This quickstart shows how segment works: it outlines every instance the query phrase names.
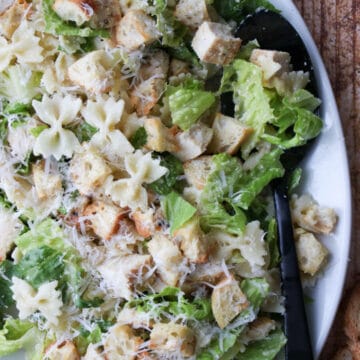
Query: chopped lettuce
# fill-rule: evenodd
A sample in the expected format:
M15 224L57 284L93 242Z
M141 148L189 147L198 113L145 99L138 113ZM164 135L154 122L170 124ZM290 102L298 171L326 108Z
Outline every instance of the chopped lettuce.
M66 244L64 240L64 235L62 231L55 221L49 218L48 218L34 226L31 230L19 236L15 241L16 244L23 254L25 254L29 251L40 247L45 245L51 248L63 252L71 246Z
M236 80L231 82L235 106L235 111L236 117L254 129L253 133L242 147L242 154L245 159L255 147L263 134L265 129L265 125L272 122L274 118L273 110L270 105L270 99L262 84L262 70L257 66L251 63L241 59L234 61L233 65L224 74L230 79L234 79L234 75ZM229 77L229 72L233 76Z
M203 90L203 83L193 78L186 78L183 83L178 86L168 86L165 96L168 100L173 123L179 126L183 130L189 129L215 102L216 99L214 94Z
M163 208L166 219L170 222L170 232L173 234L174 231L182 227L185 223L191 219L196 212L196 208L186 201L176 192L172 191L172 192L168 194L163 198L161 203Z
M34 97L40 94L40 82L42 74L39 72L34 72L18 64L7 67L0 75L0 95L7 99L12 104L7 106L8 110L7 113L18 113L20 107L23 113L24 107L28 105Z
M266 338L250 343L246 348L245 352L239 354L237 357L238 360L273 360L287 342L286 337L280 329L277 329L269 334Z
M15 164L16 169L16 173L20 174L21 175L29 175L31 170L31 164L35 162L35 161L39 158L32 153L34 152L28 152L25 158L21 163Z
M183 88L180 88L169 97L169 106L172 118L173 123L179 126L183 130L188 130L205 112L207 110L215 103L215 97L213 93L201 90L195 90Z
M240 327L240 328L228 331L224 331L221 337L217 337L211 341L209 345L195 358L201 360L225 359L227 359L226 354L233 348L236 343L239 336L244 329L244 327Z
M93 37L98 36L105 37L109 37L110 35L108 31L103 29L95 29L88 27L79 27L74 24L70 22L65 21L59 17L56 13L52 8L54 0L43 0L42 3L43 10L45 22L45 31L52 34L69 36L88 37Z
M98 132L98 129L92 126L86 122L84 121L74 127L70 128L70 130L72 130L78 139L80 143L84 142L85 141L89 141L92 137L94 134Z
M4 326L0 332L0 356L8 355L17 351L24 348L27 354L27 358L31 360L39 360L42 358L43 342L43 337L42 333L38 330L34 324L27 321L23 321L18 319L8 318L5 323Z
M160 158L160 165L167 168L168 172L159 179L149 185L149 188L156 192L157 194L161 195L165 195L169 194L172 190L177 190L182 191L182 182L178 180L180 176L184 174L183 166L181 162L176 157L169 153L165 153L159 154L154 154L155 158Z
M130 139L130 143L132 144L135 149L139 149L143 147L147 142L147 135L146 131L144 127L139 127L141 128L137 129Z
M266 133L262 135L263 139L282 148L289 148L303 145L309 140L318 136L322 128L322 120L312 112L320 105L320 101L306 90L301 89L296 91L292 95L281 98L272 92L271 97L271 106L273 107L275 117L266 128Z
M242 21L247 15L254 13L257 9L262 8L268 9L277 12L279 11L267 0L229 0L225 1L221 0L214 0L214 6L217 11L221 17L228 21L232 20L238 22Z
M13 273L12 275L22 279L29 283L33 288L37 289L44 283L56 280L60 282L63 280L65 266L62 253L45 245L29 250L26 254L20 261L18 264L14 265Z
M258 310L261 306L263 302L269 294L270 287L266 280L262 278L254 278L250 279L246 279L242 281L240 286L254 310Z
M176 48L184 44L184 38L187 34L188 30L186 26L179 22L174 15L174 9L167 0L154 0L157 29L158 29L162 36L162 44L169 47Z
M91 343L96 344L96 343L100 343L102 338L102 332L100 326L96 324L93 330L89 331L82 328L80 330L80 334L75 338L75 342L77 350L79 351L80 355L85 355L87 348Z
M30 133L36 138L40 135L42 131L48 128L48 126L44 125L39 125L35 127L33 127L30 131Z
M128 306L133 307L140 311L149 313L156 317L166 313L177 316L179 315L184 316L189 319L204 320L212 320L212 314L210 299L196 299L191 301L185 298L184 293L179 288L171 287L165 287L160 293L148 295L132 301L128 303Z
M13 295L10 288L11 284L10 277L11 279L12 264L9 260L5 260L0 263L0 325L2 325L3 319L6 311L14 302L12 295Z
M280 254L278 244L277 222L275 218L272 218L269 222L265 240L268 246L269 255L270 259L268 268L271 269L279 265L280 261Z

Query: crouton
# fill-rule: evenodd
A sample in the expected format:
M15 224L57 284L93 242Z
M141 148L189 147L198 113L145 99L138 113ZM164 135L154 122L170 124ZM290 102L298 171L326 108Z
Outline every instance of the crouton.
M82 26L85 22L89 21L94 14L93 1L89 0L55 0L55 1L52 7L57 14L60 18L66 21L71 21L75 22L77 26Z
M158 234L156 234L148 244L148 248L149 252L152 256L157 267L157 271L160 277L167 285L172 286L177 286L177 285L182 273L180 267L184 259L178 247L169 239L165 236Z
M26 16L26 11L28 11L29 5L26 1L14 0L9 7L5 8L3 12L0 11L0 34L4 35L6 38L10 39L15 31L19 26L24 16Z
M32 174L35 188L38 198L42 200L55 196L62 191L62 182L60 174L56 173L48 172L45 171L45 161L41 161L32 165Z
M265 317L258 317L256 320L249 324L248 328L245 334L246 342L255 341L261 340L267 337L271 331L275 330L276 326L276 322L273 320L269 318Z
M360 285L356 285L352 290L349 297L345 311L344 320L344 327L345 333L349 339L353 342L358 342L360 337L360 320L359 316L360 312Z
M210 262L203 264L198 264L193 272L188 276L187 281L194 283L208 283L213 285L217 284L220 280L224 278L225 275L223 266L219 263Z
M183 252L190 262L197 263L203 263L208 260L209 250L204 239L204 235L200 227L199 217L195 217L189 221L181 228L174 232L176 239L180 244L180 248Z
M204 21L198 29L192 41L192 47L199 58L206 63L221 65L229 64L235 57L241 46L241 39L232 36L230 26L218 23Z
M183 132L180 132L176 135L175 140L179 150L173 153L173 155L179 158L183 162L196 158L202 154L206 151L208 146L211 141L213 134L213 130L202 123L197 123L188 130Z
M170 76L178 76L181 74L185 74L190 72L189 64L187 62L179 60L175 58L173 58L170 63L169 72Z
M55 343L48 347L45 353L45 358L49 360L80 360L80 356L73 342L67 340L60 343Z
M141 290L147 280L147 274L153 265L151 255L146 255L133 254L129 255L123 256L108 259L97 268L103 279L106 287L112 292L113 296L123 298L130 301L133 297L135 290Z
M183 165L186 179L189 185L195 187L199 190L202 190L205 186L207 179L208 175L213 171L214 165L212 160L212 156L204 155L192 160L185 162Z
M352 356L352 360L360 360L360 343L358 339L357 341L353 341L349 342L348 346Z
M94 5L95 12L90 21L90 26L96 28L107 29L111 29L120 21L121 17L121 11L119 1L115 0L91 0Z
M136 336L130 326L126 325L116 324L110 328L109 332L104 341L104 351L107 359L114 359L135 360L140 346L144 342L140 337Z
M243 293L237 281L233 278L226 278L218 283L216 287L214 288L212 293L211 300L212 311L215 319L217 323L221 329L225 328L241 311L247 308L249 304L246 297Z
M298 261L300 270L304 273L313 276L318 273L325 263L327 259L328 255L328 251L325 246L320 243L312 233L307 232L302 229L295 229L295 236L296 240L295 243Z
M184 325L176 324L171 322L169 323L156 323L153 328L150 334L150 339L149 348L161 352L180 352L183 357L190 357L194 355L196 344L196 338L194 333L191 329Z
M68 76L71 82L79 86L92 93L104 93L110 91L113 82L111 70L113 65L113 60L109 54L104 50L97 50L89 53L79 59L68 68Z
M334 209L319 206L317 202L309 195L303 195L299 197L297 195L293 195L291 200L291 204L292 216L294 223L303 228L309 231L316 233L328 234L332 232L335 226L337 219Z
M82 152L76 153L71 160L70 165L70 176L76 187L82 195L90 195L96 191L96 189L104 183L106 179L112 172L111 168L107 164L100 154L95 149L90 147L91 148L84 148Z
M144 119L144 127L146 131L147 135L147 141L145 146L150 150L159 152L163 152L167 151L170 152L174 152L177 150L177 146L175 144L175 139L171 130L165 126L162 122L160 118L154 117Z
M150 54L150 58L143 64L139 70L139 78L130 92L130 98L131 104L135 107L137 114L141 116L149 114L150 112L157 103L165 89L167 75L169 68L169 57L163 50L156 50Z
M196 29L205 21L211 21L206 0L199 0L195 1L191 0L180 0L177 5L174 14L177 19L184 24L192 29Z
M258 66L262 69L263 73L263 80L265 84L274 77L278 77L287 72L291 71L291 58L289 53L285 52L269 50L258 49L254 49L251 54L250 61Z
M119 2L122 14L126 14L128 12L132 10L144 10L144 11L148 10L148 4L147 0L119 0Z
M96 235L103 239L108 240L114 235L116 234L119 229L120 225L120 220L126 217L127 211L126 209L123 209L113 204L102 201L97 201L97 200L86 206L84 210L83 215L87 217L90 224L90 226Z
M118 44L123 46L131 51L135 50L139 48L143 45L148 45L160 38L160 34L157 30L155 20L154 20L142 10L129 10L125 15L119 22L117 26L116 33L116 40Z
M231 155L236 154L239 150L240 146L246 141L253 132L253 129L240 123L239 121L233 118L217 113L217 114L213 123L212 128L214 132L212 140L209 145L208 150L212 153L221 153L225 152Z
M142 212L138 210L133 212L131 215L131 219L134 221L136 230L139 235L145 238L147 238L151 236L155 231L155 222L154 213L153 209L150 209L145 212Z

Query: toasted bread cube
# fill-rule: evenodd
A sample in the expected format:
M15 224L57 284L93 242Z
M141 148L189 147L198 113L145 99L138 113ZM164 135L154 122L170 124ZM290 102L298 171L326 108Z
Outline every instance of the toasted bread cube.
M320 206L318 204L311 196L306 194L299 197L297 195L293 195L291 202L291 206L293 221L299 226L311 232L317 233L328 234L332 232L335 226L337 219L334 209Z
M53 5L53 9L57 14L60 18L66 21L74 21L77 26L81 26L86 22L90 20L94 13L93 5L91 0L55 0Z
M91 148L87 148L82 152L75 154L70 163L70 176L76 187L82 195L89 195L93 193L100 186L104 183L106 179L112 172L111 168L107 164L101 156L95 149Z
M191 329L184 325L181 325L172 322L168 323L156 323L153 328L150 335L150 340L149 349L167 352L180 352L183 357L190 357L194 355L196 343L196 338L194 333Z
M235 57L241 46L241 39L233 37L231 33L231 29L228 25L212 22L204 21L198 29L192 41L192 46L198 57L204 62L219 65L225 65L230 63Z
M150 209L145 212L142 212L138 210L133 212L131 215L131 219L134 221L136 230L139 235L145 238L147 238L151 236L155 231L155 216L153 209Z
M212 153L220 153L225 152L231 155L236 154L239 150L240 146L244 143L253 132L253 129L240 123L239 121L231 117L226 116L219 113L216 116L212 127L214 132L213 137L208 149Z
M91 19L90 24L91 27L105 29L110 29L114 28L121 18L121 14L120 4L118 0L89 0L92 1L93 6L92 6L95 10L95 12Z
M102 201L95 201L85 207L83 214L84 216L88 217L88 220L92 229L96 235L103 239L108 240L114 235L116 234L119 229L120 225L120 220L126 216L127 210L121 208L113 204Z
M142 10L129 10L125 15L118 24L116 31L116 40L118 44L123 46L131 51L135 50L139 48L143 45L148 45L159 39L160 35L156 27L155 19L154 20Z
M96 50L87 54L78 60L69 67L68 72L69 79L75 84L92 93L103 93L109 91L111 88L113 81L111 77L111 69L113 65L113 60L107 52L103 50Z
M0 34L4 35L6 38L10 39L15 31L19 26L28 9L29 5L26 1L14 0L9 7L5 8L3 12L0 11Z
M141 67L139 71L139 79L130 93L130 99L131 103L135 108L138 115L147 115L157 103L165 89L167 75L169 68L169 57L163 50L158 50L151 53L149 59Z
M353 289L352 289L347 302L344 317L344 322L345 326L344 328L346 336L353 342L357 342L360 337L360 321L359 317L360 311L360 287L357 283Z
M152 256L157 267L157 271L160 277L167 285L171 286L175 286L177 285L182 273L180 267L184 259L178 247L169 239L165 236L158 234L156 234L148 244L148 248L149 252Z
M214 165L212 160L212 156L204 155L190 161L186 161L183 165L186 179L190 186L195 186L198 190L202 190L205 186L207 179L208 175L213 171Z
M307 232L302 229L295 229L295 235L296 239L295 243L298 261L300 270L304 273L313 276L318 273L326 261L328 256L328 251L324 245L319 241L316 238L312 233Z
M131 360L135 360L140 346L144 342L141 338L135 335L131 327L127 325L115 324L110 330L104 342L104 351L107 359L116 359Z
M179 150L172 155L174 155L184 162L190 160L195 159L206 151L208 146L212 139L213 134L213 130L202 123L194 124L189 130L183 132L179 132L175 137L177 145Z
M214 285L218 283L221 279L223 279L225 275L223 266L219 263L207 262L209 263L201 264L197 265L194 271L189 275L188 280L194 283L202 283L204 282L209 283Z
M45 353L45 358L49 360L80 360L80 356L73 342L67 340L60 343L55 343L48 347Z
M148 7L148 2L145 0L119 0L121 10L122 14L126 14L128 12L132 10L142 10L146 11Z
M160 118L154 117L144 119L144 127L146 131L147 135L147 141L145 146L150 150L160 152L164 152L166 151L170 152L174 152L177 150L177 146L175 144L175 139L171 130L165 126L162 122Z
M250 61L258 66L262 69L263 73L263 79L265 84L271 79L276 76L280 76L284 73L291 71L291 58L289 53L279 51L258 49L254 49L251 54Z
M267 337L271 331L275 330L276 328L276 322L273 320L269 318L265 317L258 317L256 320L249 324L248 328L245 335L247 341L256 341L261 340Z
M200 227L199 217L195 217L188 222L181 228L174 232L174 235L180 243L180 248L183 252L190 262L197 263L204 263L208 260L209 250L206 244L203 233Z
M123 298L130 301L133 297L136 289L145 285L146 280L146 275L153 265L151 255L146 255L132 254L128 255L109 259L102 263L98 268L99 273L102 275L106 287L112 292L113 296Z
M189 64L186 62L173 58L170 63L170 67L169 72L170 70L170 76L177 76L181 74L185 74L190 72Z
M42 200L55 196L62 191L62 182L60 174L48 172L48 174L45 170L45 161L40 161L32 166L32 173L35 189L39 199Z
M206 0L199 0L195 1L191 0L180 0L177 5L175 11L175 17L181 22L192 29L196 29L205 21L211 20L208 9Z
M212 293L211 300L212 311L215 319L217 323L221 329L225 328L241 311L247 308L249 304L246 297L243 293L237 281L233 278L225 278L214 288Z

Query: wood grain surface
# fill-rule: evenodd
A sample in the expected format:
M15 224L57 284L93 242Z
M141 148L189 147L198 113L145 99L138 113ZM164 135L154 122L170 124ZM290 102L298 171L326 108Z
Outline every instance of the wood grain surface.
M360 0L294 0L305 20L323 57L335 93L342 121L347 147L350 166L353 196L353 228L351 256L349 260L349 267L343 301L340 307L330 335L322 355L321 360L330 360L337 349L345 344L346 340L343 331L343 312L348 291L360 278Z

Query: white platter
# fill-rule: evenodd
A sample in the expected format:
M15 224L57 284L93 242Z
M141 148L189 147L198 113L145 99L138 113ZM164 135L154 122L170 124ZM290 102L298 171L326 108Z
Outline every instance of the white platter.
M306 290L306 294L314 301L306 306L315 359L319 356L327 337L333 321L341 298L347 268L351 234L351 190L348 163L342 127L330 82L325 67L314 42L302 18L294 4L288 0L270 0L274 5L281 10L283 15L288 19L297 30L304 41L311 56L319 86L319 95L322 100L322 118L325 124L324 129L312 151L303 164L305 177L302 186L302 191L311 193L319 203L334 208L339 216L339 220L334 234L323 238L324 243L330 251L331 255L329 263L323 275L312 289ZM24 360L24 352L20 352L10 356L4 357L3 360Z
M351 189L348 163L343 132L336 104L331 86L325 67L314 42L302 18L294 4L287 0L270 0L274 5L281 10L283 15L287 18L298 31L305 43L310 54L315 70L315 74L319 87L319 96L322 101L321 116L325 124L324 129L313 149L312 153L306 158L303 165L304 175L302 191L309 192L320 204L334 208L339 216L339 220L334 234L323 238L324 243L330 251L331 257L323 276L319 280L314 288L305 291L308 296L313 299L312 303L307 305L307 311L314 353L316 358L320 355L334 319L341 297L346 274L351 236Z

